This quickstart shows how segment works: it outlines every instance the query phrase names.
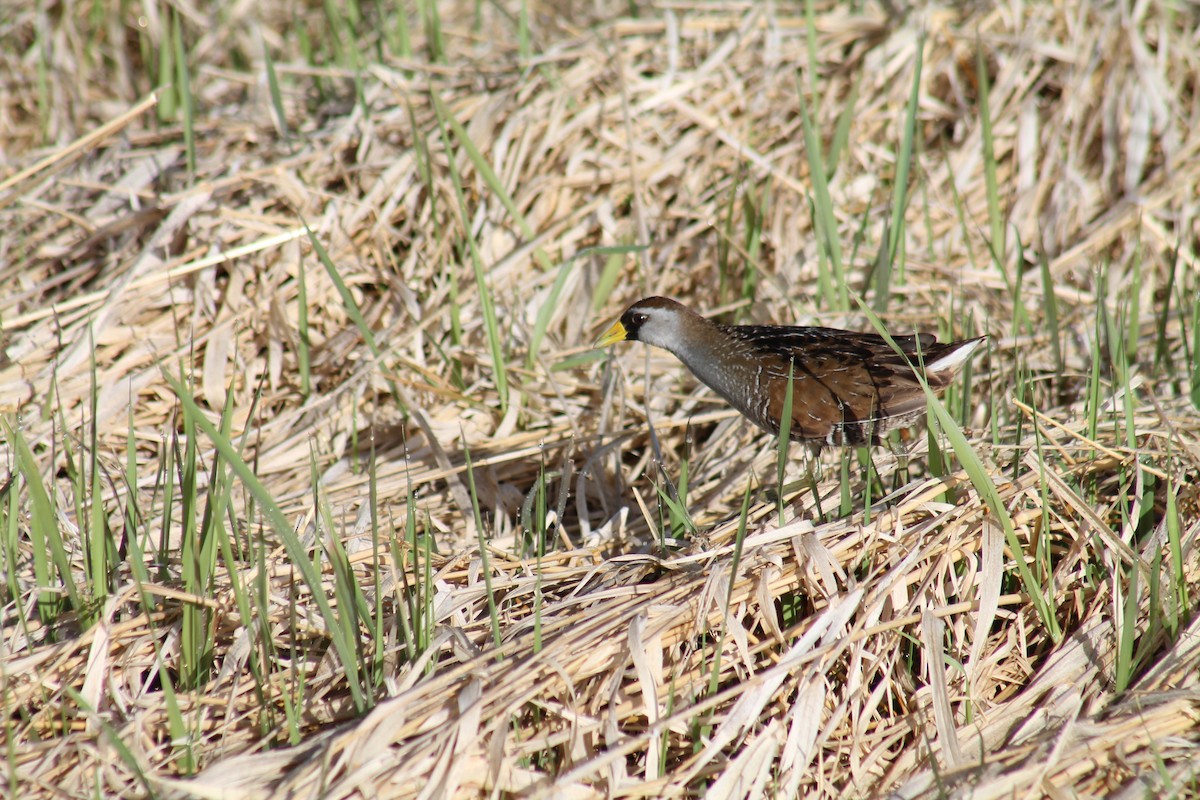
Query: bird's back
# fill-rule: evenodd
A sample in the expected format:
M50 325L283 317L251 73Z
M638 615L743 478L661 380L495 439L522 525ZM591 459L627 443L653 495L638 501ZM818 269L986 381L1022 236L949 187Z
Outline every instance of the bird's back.
M981 339L939 344L934 335L925 333L893 338L900 354L881 335L812 327L731 326L723 328L730 338L755 357L763 372L760 402L739 409L761 427L778 434L786 400L789 375L792 383L790 438L816 445L851 445L876 444L889 431L911 425L925 412L926 398L914 368L922 372L932 391L942 391Z

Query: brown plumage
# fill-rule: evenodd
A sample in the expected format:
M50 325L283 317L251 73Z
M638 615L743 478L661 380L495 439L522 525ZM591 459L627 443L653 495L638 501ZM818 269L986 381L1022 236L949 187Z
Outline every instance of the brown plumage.
M877 444L891 430L912 425L926 413L926 398L913 368L920 369L934 392L944 389L985 337L943 344L927 333L892 338L904 355L898 354L881 335L817 327L765 326L726 326L710 321L675 301L652 296L632 304L597 344L602 347L621 341L639 341L671 351L701 380L757 426L778 435L790 371L793 388L790 438L813 446Z

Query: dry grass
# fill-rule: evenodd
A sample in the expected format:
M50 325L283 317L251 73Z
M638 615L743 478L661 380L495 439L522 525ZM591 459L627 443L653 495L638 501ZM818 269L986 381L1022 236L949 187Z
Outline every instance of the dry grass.
M131 6L108 20L71 5L16 4L0 23L0 225L0 415L4 742L0 784L19 797L922 796L1200 796L1200 623L1192 612L1200 585L1200 368L1195 250L1200 128L1195 10L1145 5L1084 10L1037 2L961 12L927 6L890 18L875 4L815 8L729 3L644 7L529 4L530 49L519 51L520 5L442 7L443 58L415 15L404 53L396 19L332 20L318 3L179 10L190 72L167 71L174 7ZM606 359L589 344L628 302L653 292L735 318L868 327L857 305L839 306L813 167L825 175L846 283L897 330L992 336L988 351L946 399L971 444L956 460L949 431L918 440L910 459L875 452L876 480L855 455L826 454L819 491L785 488L783 521L773 500L776 445L728 411L666 355L628 346ZM888 229L919 48L924 51L905 214ZM171 107L158 75L191 88L195 117ZM278 76L288 135L274 113L263 42ZM877 256L891 231L898 245L886 293ZM805 146L800 92L827 160Z

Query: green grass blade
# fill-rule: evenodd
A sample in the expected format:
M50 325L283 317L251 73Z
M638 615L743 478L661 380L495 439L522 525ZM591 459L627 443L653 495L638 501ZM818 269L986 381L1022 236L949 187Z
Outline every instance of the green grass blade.
M488 285L482 260L469 223L471 219L455 158L451 155L448 164L455 192L465 248L469 254L479 297L493 366L493 372L501 413L506 413L509 401L506 357L502 339L500 335L493 299ZM447 129L454 122L435 92L430 94L436 111L442 138L448 152L452 152L451 144ZM460 141L470 142L464 131Z
M1000 212L998 184L994 141L990 108L990 89L986 56L988 51L977 37L976 46L976 74L978 78L978 96L983 154L983 162L992 252L998 269L1007 277L1004 267L1004 256L1006 252L1004 237L1004 224Z
M920 103L924 47L924 36L918 38L916 49L916 62L913 68L913 79L906 111L905 123L897 157L895 182L893 186L892 209L887 246L887 257L882 269L876 271L875 299L874 310L880 314L885 313L890 300L892 273L906 229L904 220L909 201L909 177L911 169L918 111Z
M502 644L497 604L493 587L489 553L477 493L473 466L469 448L464 445L465 469L472 506L484 580L494 646L499 650ZM464 432L461 440L466 443L466 437ZM503 658L498 652L497 658Z
M154 789L137 757L104 715L99 713L76 689L70 686L63 686L64 693L76 706L89 715L91 721L102 733L118 756L141 786L146 798L155 798L159 795Z
M855 113L862 82L867 72L860 71L851 86L850 93L845 99L829 149L827 164L831 170L830 177L836 169L842 153L849 143L851 125L855 118Z
M322 580L298 535L264 485L241 457L230 441L207 419L184 384L168 374L164 376L179 399L192 424L204 434L239 479L252 494L283 544L294 567L298 570L316 605L341 663L347 674L347 682L354 708L361 713L369 707L370 699L363 695L357 671L356 651L342 633L339 618L331 606Z
M457 141L490 190L499 200L517 226L526 241L533 242L537 237L536 232L519 209L491 165L479 150L463 126L444 104L437 92L432 92L431 96L438 113L439 119L445 122L453 132ZM543 269L548 270L553 269L553 262L541 247L535 246L532 251L534 258Z
M790 446L791 427L793 419L794 375L795 364L793 360L789 365L788 383L786 387L779 432L776 471L778 525L783 525L785 509L784 494L784 479Z
M733 604L733 594L737 581L747 528L752 494L753 483L747 479L740 511L737 531L734 540L734 551L730 565L730 571L724 608L726 622L730 622L729 612ZM719 688L721 660L725 640L728 635L728 625L722 625L714 650L708 685L708 694L715 694Z
M358 305L336 266L316 235L308 225L306 221L302 221L314 250L334 285L342 301L343 306L371 351L373 355L378 356L380 351L375 339L374 333L364 318Z
M29 493L29 522L35 578L39 587L39 610L44 624L52 625L57 618L61 604L61 595L54 589L56 582L66 596L68 609L82 612L85 604L79 593L50 494L42 481L36 458L23 435L5 419L0 421L6 440L16 456L17 468Z
M561 264L553 286L539 309L530 339L529 350L526 360L526 368L532 370L536 364L541 344L554 312L558 307L559 298L565 286L574 262L573 258Z
M434 63L444 62L445 57L445 43L442 33L441 21L438 10L439 3L435 0L417 0L418 12L422 23L429 60Z
M175 87L183 113L182 125L185 145L187 168L189 182L194 182L196 176L195 111L188 64L187 51L184 44L180 12L171 13L172 25L172 46L176 72L176 82Z
M612 246L610 247L589 247L578 251L560 266L556 279L545 301L539 309L530 339L529 351L526 361L526 369L533 369L537 360L541 344L554 312L558 307L560 297L572 268L578 260L594 254L607 254L619 267L625 254L645 250L645 246Z
M1055 290L1056 284L1051 273L1048 256L1043 248L1039 253L1039 265L1042 283L1042 303L1045 326L1050 342L1052 356L1055 369L1055 380L1058 390L1061 391L1061 381L1065 371L1065 364L1062 346L1062 333L1059 320L1057 296Z
M1045 591L1023 557L1025 549L1017 537L1014 524L991 477L950 413L930 387L919 370L914 371L926 395L930 409L975 488L1002 527L1008 545L1014 556L1014 565L1036 611L1051 637L1057 644L1063 637L1049 592ZM880 320L860 298L855 297L855 301L879 334L883 336L897 353L902 353Z
M826 307L831 310L845 310L849 308L849 297L843 269L841 247L838 237L837 223L827 180L827 166L823 159L821 142L807 106L803 89L797 76L797 95L813 189L812 205L815 225L822 251L828 257L831 271L828 275L822 270L819 280L819 287Z
M606 305L612 292L621 276L622 268L625 262L623 255L619 250L625 248L636 246L625 245L613 248L605 262L595 288L592 300L592 311L597 312Z
M290 141L291 137L274 62L260 30L259 35L259 41L263 56L266 72L268 88L274 117L279 134L284 141Z

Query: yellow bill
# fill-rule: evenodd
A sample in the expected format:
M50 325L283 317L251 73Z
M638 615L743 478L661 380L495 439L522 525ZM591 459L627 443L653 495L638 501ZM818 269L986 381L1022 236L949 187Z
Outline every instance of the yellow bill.
M595 344L596 348L605 347L626 340L627 336L627 332L623 324L618 319Z

